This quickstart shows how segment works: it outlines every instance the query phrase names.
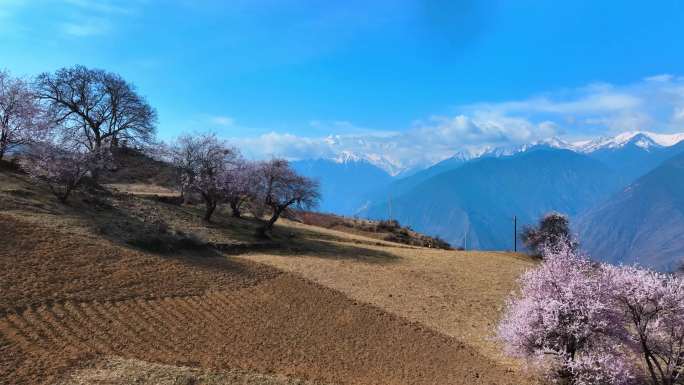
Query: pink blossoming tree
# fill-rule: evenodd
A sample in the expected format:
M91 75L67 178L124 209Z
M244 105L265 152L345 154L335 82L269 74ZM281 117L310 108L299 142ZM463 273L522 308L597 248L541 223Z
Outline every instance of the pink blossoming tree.
M627 327L627 340L632 344L634 351L641 356L649 378L653 385L671 385L684 383L684 278L631 266L625 267L606 266L607 274L611 276L615 289L612 298L615 306L622 311Z
M0 161L10 151L14 148L31 144L42 138L47 131L48 125L37 99L27 83L19 79L13 78L6 72L0 70Z
M224 189L225 173L236 166L240 159L238 151L228 146L212 134L204 134L200 135L182 135L171 148L171 157L173 162L180 171L181 175L181 188L183 192L197 193L205 203L205 209L204 220L210 221L212 215L224 196Z
M95 162L95 158L92 153L69 151L51 144L42 143L33 146L28 154L25 158L22 166L25 170L32 178L45 182L53 193L62 203L66 203L71 193L80 185L83 180L91 171Z
M220 182L224 201L230 205L232 215L237 218L241 218L243 206L254 197L256 193L255 188L259 182L258 175L258 165L252 162L247 161L243 159L238 159L234 165L223 172Z
M300 208L310 208L316 205L320 197L319 188L317 181L307 178L296 173L285 159L273 159L259 164L256 173L258 182L255 191L255 204L262 205L270 210L271 216L260 230L260 234L265 236L272 229L274 224L287 209L293 206Z
M527 359L537 367L544 368L545 374L553 380L573 381L577 384L594 383L581 380L601 377L610 378L606 373L612 362L619 361L624 362L617 349L604 349L614 344L616 333L621 332L614 327L620 318L614 310L606 306L612 287L595 270L591 262L576 253L567 242L554 243L552 249L542 249L546 260L537 268L526 272L521 279L521 294L508 300L505 315L498 329L499 336L505 343L506 351L515 356ZM624 364L618 374L623 378L616 382L600 382L608 384L629 384L633 376L628 365Z
M521 279L521 292L507 302L505 313L498 329L498 334L509 354L525 359L541 370L552 382L582 385L617 385L650 383L654 385L672 385L684 383L682 372L684 361L684 282L681 277L659 273L636 267L619 267L595 264L579 254L571 245L561 242L542 250L545 258L540 266L525 273Z

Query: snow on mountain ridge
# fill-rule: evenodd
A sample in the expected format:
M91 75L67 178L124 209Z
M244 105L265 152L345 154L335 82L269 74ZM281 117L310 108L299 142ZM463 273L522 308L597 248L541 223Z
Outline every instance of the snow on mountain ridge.
M449 157L438 160L431 164L425 164L402 160L387 154L374 152L366 153L348 150L340 150L331 160L341 164L352 162L367 162L383 170L394 177L424 169L447 159L453 159L467 161L484 157L500 157L518 154L540 146L553 148L564 149L586 154L603 149L615 149L623 147L629 143L633 144L648 151L652 148L663 147L669 147L684 141L684 133L662 134L645 131L627 131L614 136L570 142L557 137L553 137L533 142L527 144L495 147L488 146L479 148L471 148L467 150L455 152Z
M344 150L346 151L342 151L332 160L337 163L341 163L356 162L361 161L364 159L362 157L350 151Z
M605 137L585 142L577 148L579 152L588 153L607 148L620 148L631 142L640 147L646 149L653 147L670 147L684 140L684 133L666 134L660 134L647 131L631 131L624 132L613 137Z

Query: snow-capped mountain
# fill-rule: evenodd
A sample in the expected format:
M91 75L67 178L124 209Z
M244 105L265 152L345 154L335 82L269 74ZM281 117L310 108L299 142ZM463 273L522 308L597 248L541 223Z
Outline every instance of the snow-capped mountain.
M508 146L486 148L477 155L472 157L472 159L483 157L496 157L509 156L528 151L530 149L543 147L561 149L576 150L575 146L571 143L565 141L557 137L553 137L525 144Z
M416 168L421 169L430 166L430 164L413 164L410 162L403 162L387 154L380 154L372 152L366 153L355 152L348 150L342 150L333 157L326 159L341 165L353 163L367 163L376 167L384 171L391 176L394 177L412 170Z
M647 151L651 149L675 146L684 140L684 133L662 134L645 131L631 131L621 133L615 136L605 137L580 141L569 142L557 137L553 137L525 144L519 145L492 147L486 147L479 151L471 153L459 152L454 155L454 158L465 160L471 160L484 157L496 157L509 156L528 151L535 148L543 147L570 150L576 152L587 154L606 149L616 149L623 148L628 145L633 145Z
M393 177L406 177L444 162L455 164L463 163L472 160L487 157L497 157L510 156L537 148L547 148L564 149L585 154L591 154L624 148L628 145L648 152L674 146L684 141L684 133L663 134L646 131L629 131L613 136L571 142L557 137L553 137L525 144L493 147L485 147L456 152L450 157L438 159L432 163L426 163L410 159L401 159L393 155L390 148L384 153L375 151L366 153L359 151L342 150L329 160L342 164L350 162L367 162L383 170Z
M350 151L345 150L340 152L337 156L332 159L334 162L342 164L351 162L355 162L364 161L364 160L361 156Z
M659 147L670 147L675 145L684 140L684 133L666 134L661 134L645 131L632 131L622 133L612 137L604 137L594 140L572 143L576 150L585 153L589 153L603 149L610 149L621 148L631 143L641 148L646 150Z

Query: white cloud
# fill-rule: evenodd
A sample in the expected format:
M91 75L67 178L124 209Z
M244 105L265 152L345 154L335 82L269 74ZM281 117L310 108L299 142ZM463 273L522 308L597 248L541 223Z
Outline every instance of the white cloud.
M677 107L673 112L673 116L672 118L673 122L679 123L683 125L684 127L684 106L680 106L682 107Z
M257 158L279 156L291 159L314 158L331 158L350 152L380 165L391 172L433 164L458 152L477 153L485 148L523 144L558 136L570 140L577 140L635 130L646 130L656 132L684 132L684 78L671 75L657 75L632 84L618 86L605 83L595 83L582 87L534 96L525 99L491 103L486 102L457 106L452 116L433 116L415 122L405 131L377 131L359 127L348 121L309 121L312 135L308 137L274 132L257 137L236 140L249 156Z
M109 23L100 19L92 19L90 20L86 20L78 23L74 22L70 22L62 23L61 28L63 33L70 36L77 37L85 37L101 35L105 34L110 31L111 27Z
M232 126L236 123L235 122L234 118L227 116L213 116L208 120L212 123L219 126L228 127Z
M657 82L669 82L673 80L674 76L670 74L659 74L661 75L656 75L648 77L645 78L646 81Z
M91 12L103 14L125 14L131 12L131 8L116 3L111 1L103 0L63 0L67 4L79 8L86 11Z
M257 137L232 139L231 142L237 145L248 157L253 158L260 159L272 157L281 157L292 160L311 158L328 158L336 156L335 145L329 142L327 137L312 138L302 137L290 134L283 134L272 132Z
M114 26L123 18L129 18L139 14L141 7L145 5L147 0L114 1L108 0L47 0L43 2L33 2L17 0L0 0L0 31L4 33L19 31L22 36L31 34L52 33L56 32L63 36L70 37L88 37L104 35L115 30ZM38 12L50 14L51 22L36 28L32 21L32 16Z

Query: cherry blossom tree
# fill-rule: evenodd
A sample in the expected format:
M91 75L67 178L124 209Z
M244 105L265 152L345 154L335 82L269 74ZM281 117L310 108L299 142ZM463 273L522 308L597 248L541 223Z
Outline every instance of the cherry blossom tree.
M510 354L535 362L552 380L563 380L571 384L638 384L667 385L684 384L684 277L671 274L661 273L635 266L615 266L607 264L596 264L579 255L575 248L566 242L554 242L552 248L544 247L545 260L538 267L527 272L521 277L521 293L507 301L505 313L497 332Z
M236 166L240 158L239 153L236 149L228 147L224 142L220 140L213 134L202 134L200 135L182 135L171 147L171 157L174 164L179 168L181 175L181 187L184 192L193 192L200 195L205 204L204 220L210 221L212 215L224 196L224 189L225 173Z
M258 168L256 164L240 158L235 165L224 172L220 182L222 187L223 199L230 205L233 217L241 218L242 209L246 202L253 198L255 194L255 187L258 183L258 176L257 174Z
M62 203L66 203L72 191L79 187L84 178L88 175L93 166L94 156L88 152L79 152L69 151L49 143L41 143L32 146L30 151L23 161L23 167L32 178L45 182L53 193Z
M642 357L652 385L665 385L684 384L684 279L670 274L666 274L632 266L605 266L614 283L613 299L615 306L623 312L628 339L632 344L634 350Z
M544 374L554 381L568 381L574 384L630 384L635 380L634 370L629 360L621 352L619 336L623 333L620 314L609 306L612 286L588 259L580 255L566 242L556 242L541 249L546 257L540 266L525 273L520 280L521 293L507 301L505 314L498 328L498 334L509 354L524 358L543 370Z
M27 83L20 79L12 78L8 72L0 71L0 161L10 151L14 148L31 144L42 138L47 131L48 126L36 97Z
M297 174L290 166L286 160L280 159L274 159L259 164L257 172L258 183L255 192L255 197L257 201L270 209L271 213L271 217L260 230L261 234L264 235L271 231L274 224L285 210L292 206L308 209L314 207L320 198L318 182Z

